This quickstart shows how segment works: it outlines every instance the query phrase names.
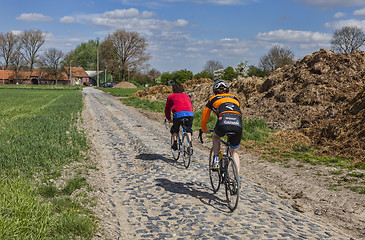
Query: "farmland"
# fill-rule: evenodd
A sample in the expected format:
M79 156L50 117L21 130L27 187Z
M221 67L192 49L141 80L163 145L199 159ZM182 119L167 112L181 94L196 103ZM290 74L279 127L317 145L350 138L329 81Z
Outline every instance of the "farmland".
M87 186L86 180L80 176L76 176L61 185L54 185L55 179L60 177L64 166L74 162L81 162L85 160L88 146L85 134L78 128L79 116L83 106L81 92L76 88L60 88L56 90L48 88L38 88L26 89L20 87L16 88L0 88L1 99L0 110L0 181L1 187L0 192L0 239L32 239L86 237L93 235L95 229L95 225L87 210L75 199L71 195L74 190Z

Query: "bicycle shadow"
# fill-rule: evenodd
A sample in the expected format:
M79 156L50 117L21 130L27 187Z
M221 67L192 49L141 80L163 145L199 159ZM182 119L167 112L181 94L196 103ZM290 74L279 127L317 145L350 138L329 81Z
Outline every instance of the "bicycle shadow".
M143 153L136 155L136 157L134 158L147 161L157 160L161 160L179 169L185 169L185 167L183 164L182 160L178 161L175 160L171 158L168 158L164 155L160 154L154 154Z
M170 181L169 179L163 178L158 178L156 186L164 188L165 190L173 193L189 195L200 200L204 204L212 207L220 211L229 213L232 212L228 209L226 200L225 198L221 198L215 194L209 193L210 189L201 183L193 182L187 183Z

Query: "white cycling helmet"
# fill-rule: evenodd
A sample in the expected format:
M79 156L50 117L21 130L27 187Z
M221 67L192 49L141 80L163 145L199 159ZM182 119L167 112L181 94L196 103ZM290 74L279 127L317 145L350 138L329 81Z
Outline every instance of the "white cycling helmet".
M213 92L214 92L219 89L222 89L226 91L228 88L228 87L227 83L223 80L217 80L213 85Z

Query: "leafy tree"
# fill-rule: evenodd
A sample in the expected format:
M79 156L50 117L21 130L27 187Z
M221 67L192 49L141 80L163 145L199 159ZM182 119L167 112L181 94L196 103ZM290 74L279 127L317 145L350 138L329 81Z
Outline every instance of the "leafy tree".
M248 76L264 77L266 76L265 72L259 68L253 65L251 65L248 67L248 71L247 72Z
M40 30L36 29L37 30L26 30L22 33L21 37L22 47L25 59L30 65L30 71L32 71L36 62L38 55L37 55L40 48L44 43L45 41L45 36Z
M268 54L260 58L260 60L259 67L267 74L273 71L286 65L292 64L294 61L294 54L291 50L285 49L279 46L280 45L274 45L270 50Z
M210 73L204 70L203 71L194 75L194 77L195 79L208 78L212 79L213 74Z
M235 72L236 72L240 75L238 76L246 77L248 76L246 68L247 68L247 62L242 62L240 63L239 63L235 69L234 68Z
M175 71L171 73L167 72L162 73L161 77L160 75L161 83L165 85L176 83L182 83L193 78L193 74L192 72L185 69L183 70Z
M172 81L173 80L173 76L172 74L168 72L163 72L165 73L162 73L160 77L161 81L161 84L168 85L169 81Z
M193 78L193 73L191 71L184 69L185 70L181 70L173 72L172 77L173 75L173 81L176 83L182 83Z
M205 65L203 71L205 71L211 74L212 74L216 71L220 69L223 69L224 68L222 64L218 61L214 60L209 60Z
M239 75L239 73L235 71L236 70L232 67L226 67L228 68L224 69L224 73L223 78L225 80L232 81L236 79Z
M359 28L354 26L350 27L348 26L342 28L335 31L332 37L331 44L333 49L339 51L339 52L350 53L354 51L359 49L364 43L365 41L365 37L364 32Z
M73 65L82 67L86 70L96 70L96 64L97 52L96 54L97 48L97 41L93 40L89 40L88 42L84 43L82 43L69 53L67 55L65 58L66 62L68 63L72 60Z

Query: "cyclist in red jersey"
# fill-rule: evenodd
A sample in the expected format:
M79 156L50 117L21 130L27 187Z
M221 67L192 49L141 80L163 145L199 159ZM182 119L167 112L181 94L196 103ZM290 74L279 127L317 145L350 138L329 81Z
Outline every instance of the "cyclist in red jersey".
M165 116L168 121L173 123L170 132L173 136L174 142L172 146L171 146L173 150L177 150L177 137L179 129L182 119L186 118L188 121L186 124L186 131L188 132L189 140L191 140L192 129L193 119L193 108L190 97L185 93L183 86L179 83L175 83L172 88L174 92L168 96L165 108ZM173 114L173 119L171 119L171 111Z

